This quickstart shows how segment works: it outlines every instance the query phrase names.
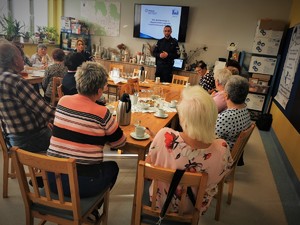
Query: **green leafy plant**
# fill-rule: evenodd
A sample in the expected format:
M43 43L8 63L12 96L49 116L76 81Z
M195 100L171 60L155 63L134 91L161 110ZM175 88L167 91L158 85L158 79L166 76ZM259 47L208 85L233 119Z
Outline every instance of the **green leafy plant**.
M59 36L55 27L45 27L46 37L49 41L57 41L58 36Z
M38 30L35 34L35 35L39 37L40 41L48 40L49 41L53 42L57 41L58 36L59 36L56 30L56 28L52 27L41 26L37 26Z
M0 24L4 33L5 38L10 41L11 41L15 40L24 35L24 33L21 31L25 26L24 22L23 24L19 21L15 19L10 15L6 16L4 14L1 18L0 16Z

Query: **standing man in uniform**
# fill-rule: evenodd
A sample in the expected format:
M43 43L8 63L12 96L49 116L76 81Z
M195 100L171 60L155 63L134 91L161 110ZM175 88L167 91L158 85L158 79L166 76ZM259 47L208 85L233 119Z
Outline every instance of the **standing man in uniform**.
M165 37L159 40L158 40L153 53L156 58L156 70L155 77L160 77L160 81L163 82L171 82L172 80L172 72L174 60L175 58L179 58L180 55L178 43L176 39L171 37L172 30L171 26L167 25L164 28L163 32Z

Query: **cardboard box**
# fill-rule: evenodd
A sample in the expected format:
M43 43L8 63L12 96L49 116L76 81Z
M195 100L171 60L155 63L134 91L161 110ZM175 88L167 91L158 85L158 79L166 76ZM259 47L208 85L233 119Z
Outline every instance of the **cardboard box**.
M281 39L284 31L286 27L286 22L282 21L267 19L262 19L258 21L256 29L255 38L258 37L270 38Z
M265 99L265 96L263 95L249 93L246 99L245 103L247 104L247 108L250 109L260 111L262 111Z
M256 56L252 56L251 59L249 68L249 72L252 73L258 73L272 75L274 74L277 58L265 57Z
M281 41L281 38L269 38L259 37L255 37L254 40L252 49L252 53L259 54L274 56L277 56Z
M67 32L71 33L71 20L75 19L71 17L61 17L61 32Z

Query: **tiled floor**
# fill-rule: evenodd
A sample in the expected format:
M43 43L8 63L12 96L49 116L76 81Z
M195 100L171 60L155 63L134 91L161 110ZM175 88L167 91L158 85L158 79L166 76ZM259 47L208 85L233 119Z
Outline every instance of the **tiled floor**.
M223 200L220 222L216 222L214 219L215 201L212 205L207 214L201 217L199 224L204 225L286 225L294 225L299 224L300 218L299 214L300 210L299 196L294 197L293 199L289 198L288 203L296 207L284 208L281 200L278 191L281 188L277 188L273 176L259 131L256 129L250 139L245 150L245 161L246 165L237 169L236 176L233 201L229 207ZM135 156L131 156L119 155L115 152L108 151L106 155L106 160L116 160L120 168L120 173L116 184L111 193L109 211L109 225L129 225L131 220L131 213L137 160ZM16 180L10 180L9 185L9 198L5 199L0 199L0 225L20 225L25 224L24 219L25 215L24 212L22 199L18 188L18 184ZM264 134L264 139L269 137ZM227 189L225 185L224 195ZM283 202L287 203L286 197ZM0 182L2 188L2 178ZM0 173L2 175L2 167Z

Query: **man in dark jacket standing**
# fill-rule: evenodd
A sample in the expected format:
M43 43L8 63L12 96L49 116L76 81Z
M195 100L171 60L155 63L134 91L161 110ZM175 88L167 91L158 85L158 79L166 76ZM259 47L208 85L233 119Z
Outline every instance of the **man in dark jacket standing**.
M164 28L163 32L164 34L164 38L160 39L157 43L153 53L156 58L156 70L155 77L160 77L161 82L171 82L172 80L172 71L174 60L175 58L179 58L179 56L180 56L178 43L176 39L171 37L172 30L171 26L167 25Z

